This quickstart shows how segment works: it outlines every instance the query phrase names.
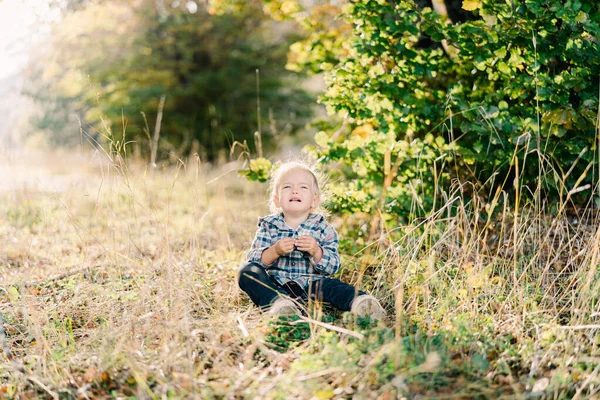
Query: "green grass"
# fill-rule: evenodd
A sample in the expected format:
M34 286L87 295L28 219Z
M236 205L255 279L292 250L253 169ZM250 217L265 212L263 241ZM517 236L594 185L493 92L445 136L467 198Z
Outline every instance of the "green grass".
M268 320L238 289L234 278L254 235L257 217L266 213L266 187L237 177L235 164L213 169L191 161L179 167L150 171L132 161L128 167L103 163L85 169L86 179L61 191L22 189L0 194L0 271L1 277L0 308L5 336L0 364L0 392L3 397L93 398L102 396L152 398L382 398L552 398L595 397L600 383L598 341L598 222L580 215L577 225L564 214L549 216L525 207L517 214L507 207L491 225L479 222L470 203L455 216L441 215L418 226L384 234L358 254L345 253L341 277L353 284L358 283L383 300L390 318L378 324L314 305L307 320L289 319ZM352 220L332 218L342 236L352 238ZM353 215L353 221L368 217Z

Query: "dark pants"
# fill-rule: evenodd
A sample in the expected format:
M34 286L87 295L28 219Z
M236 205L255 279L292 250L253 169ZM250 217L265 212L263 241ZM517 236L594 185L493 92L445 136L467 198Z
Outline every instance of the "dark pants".
M366 294L364 291L358 291L352 286L337 279L323 277L312 281L309 286L308 293L301 287L294 282L289 282L283 285L279 284L276 280L268 275L266 271L261 265L254 263L250 263L240 268L238 281L240 288L246 293L256 305L262 308L266 308L281 295L295 299L305 301L309 298L330 304L334 307L342 311L350 311L352 303L355 297Z

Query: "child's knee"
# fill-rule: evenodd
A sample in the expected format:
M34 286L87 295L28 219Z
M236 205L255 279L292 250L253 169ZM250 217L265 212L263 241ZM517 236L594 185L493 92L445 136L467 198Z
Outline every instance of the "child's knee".
M238 271L237 281L239 286L242 287L244 281L252 278L249 277L253 277L256 279L263 268L254 263L250 263L241 267Z

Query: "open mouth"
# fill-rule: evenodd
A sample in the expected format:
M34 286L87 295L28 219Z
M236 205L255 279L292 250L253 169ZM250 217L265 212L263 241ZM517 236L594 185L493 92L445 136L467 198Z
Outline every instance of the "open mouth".
M293 198L288 201L290 202L301 202L301 200L297 198Z

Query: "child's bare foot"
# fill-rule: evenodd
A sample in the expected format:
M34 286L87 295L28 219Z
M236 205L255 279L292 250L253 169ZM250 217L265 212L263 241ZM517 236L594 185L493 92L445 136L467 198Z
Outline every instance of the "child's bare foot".
M370 295L362 295L353 300L351 308L351 312L361 317L369 317L375 320L381 320L385 319L386 315L385 311L376 298Z
M283 298L279 298L274 302L273 302L269 309L268 313L275 316L295 315L299 315L300 313L294 302L288 299Z

